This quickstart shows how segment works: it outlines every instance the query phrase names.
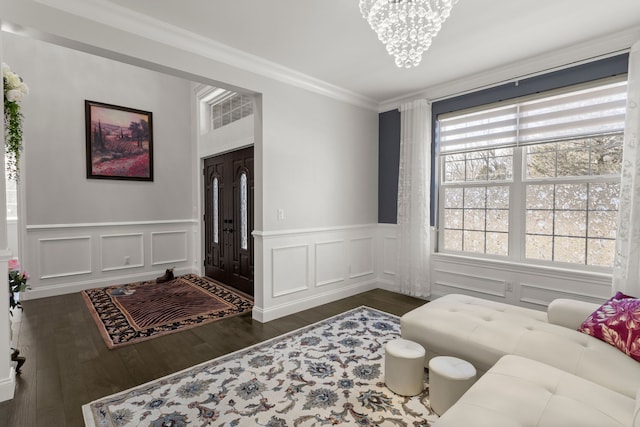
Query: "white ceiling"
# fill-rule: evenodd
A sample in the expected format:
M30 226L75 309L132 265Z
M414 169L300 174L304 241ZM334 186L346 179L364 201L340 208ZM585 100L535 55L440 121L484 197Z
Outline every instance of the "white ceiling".
M197 34L363 96L380 103L405 96L439 85L510 66L546 55L555 54L554 62L588 58L580 55L602 54L625 46L619 46L620 33L632 38L640 37L640 0L459 0L418 68L399 69L360 14L358 0L181 0L108 0L112 4Z

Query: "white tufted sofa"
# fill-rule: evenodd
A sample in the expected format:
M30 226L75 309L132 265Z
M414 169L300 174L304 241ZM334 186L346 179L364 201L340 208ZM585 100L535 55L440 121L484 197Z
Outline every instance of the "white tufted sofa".
M472 297L453 294L434 300L404 315L401 319L402 337L419 343L426 349L426 365L432 357L443 355L459 357L472 363L482 376L460 400L439 419L437 427L461 426L524 427L618 426L640 427L639 403L640 377L640 364L610 345L575 330L599 305L572 300L561 299L551 302L547 313Z

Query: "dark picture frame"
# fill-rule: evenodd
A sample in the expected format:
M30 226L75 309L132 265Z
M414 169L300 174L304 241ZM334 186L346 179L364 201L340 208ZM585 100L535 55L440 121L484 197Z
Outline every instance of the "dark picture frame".
M85 100L86 158L86 170L88 179L101 179L147 181L153 181L153 121L151 112L93 101Z

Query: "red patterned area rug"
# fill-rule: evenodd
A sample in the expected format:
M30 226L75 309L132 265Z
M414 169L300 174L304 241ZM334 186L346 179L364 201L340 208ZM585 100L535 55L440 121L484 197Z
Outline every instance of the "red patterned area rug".
M152 281L85 290L82 295L107 345L111 349L194 327L225 318L249 312L253 306L252 299L225 286L209 278L189 274L165 283L158 283Z

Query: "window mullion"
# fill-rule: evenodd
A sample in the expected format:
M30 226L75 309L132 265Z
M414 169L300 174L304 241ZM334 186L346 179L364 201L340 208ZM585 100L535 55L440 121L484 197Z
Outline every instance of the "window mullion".
M525 225L525 189L523 181L524 171L523 162L525 157L523 154L524 147L521 146L514 148L513 171L513 179L509 187L510 191L509 212L509 258L515 261L520 261L524 260Z

